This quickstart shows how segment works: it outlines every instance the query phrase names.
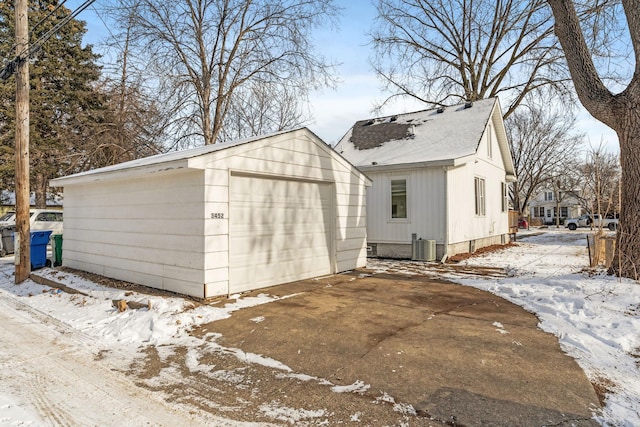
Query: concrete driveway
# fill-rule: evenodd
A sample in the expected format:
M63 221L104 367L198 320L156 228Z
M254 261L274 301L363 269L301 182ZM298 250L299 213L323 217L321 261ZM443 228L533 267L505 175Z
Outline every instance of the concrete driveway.
M387 393L400 403L412 405L419 415L452 425L485 426L598 425L592 419L591 410L600 406L593 387L575 361L562 352L555 337L537 328L538 318L523 309L487 292L451 283L418 276L382 275L363 277L363 270L352 273L298 282L255 292L276 295L296 295L272 303L235 312L230 319L215 322L210 327L223 335L220 344L276 359L298 372L329 380L335 384L348 385L361 381L371 386L367 391L372 397ZM258 323L254 319L259 316L265 319Z

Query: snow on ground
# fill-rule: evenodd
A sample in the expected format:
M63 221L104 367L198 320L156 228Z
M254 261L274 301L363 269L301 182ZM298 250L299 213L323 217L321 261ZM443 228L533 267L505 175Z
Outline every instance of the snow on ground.
M550 229L539 235L523 235L516 246L464 260L461 264L504 268L508 274L485 276L439 269L434 273L433 265L415 262L371 260L369 267L379 272L391 270L411 274L437 274L466 285L489 291L522 306L539 317L541 328L557 336L563 349L577 360L591 380L606 385L610 390L604 411L597 418L602 425L640 426L640 285L634 282L607 277L601 272L587 272L586 233ZM147 306L142 309L119 312L112 304L113 300L124 299L127 290L108 288L70 274L52 270L41 270L40 274L86 293L89 297L63 292L28 281L18 286L13 284L13 257L0 258L0 300L14 301L52 318L86 336L88 342L97 342L105 348L136 352L141 344L179 344L195 349L187 355L189 368L199 370L197 346L203 343L187 334L194 326L229 317L232 312L245 307L268 303L278 298L264 294L254 297L237 297L235 302L215 305L198 305L181 298L137 294L127 295L126 299ZM41 425L42 421L37 409L6 385L5 379L0 378L0 425ZM283 407L274 402L259 409L277 420L293 423L304 418L323 417L322 413L300 409ZM277 361L234 349L225 349L242 359L281 370L283 375L291 375L289 368ZM346 390L337 388L335 392L367 390L367 384L355 383ZM4 350L0 348L0 368L5 364ZM264 319L257 317L251 320L258 323ZM504 330L501 324L495 324L496 329ZM397 411L407 410L398 406Z
M158 345L169 344L195 348L203 342L189 335L188 330L198 325L230 317L231 313L242 308L264 304L281 298L261 294L255 297L230 296L237 300L219 307L213 305L198 305L179 297L153 296L103 286L74 275L48 269L39 271L39 275L56 281L70 288L78 290L87 295L69 293L28 280L19 286L14 284L13 256L0 259L0 304L18 304L18 310L27 310L33 315L44 314L43 323L50 323L52 318L60 322L61 328L71 328L87 338L84 346L93 347L93 353L98 353L102 349L135 355L143 345ZM31 397L22 396L22 401L16 396L24 392L21 378L27 377L32 374L11 377L10 371L15 363L15 355L0 346L0 369L8 375L0 374L0 426L37 426L46 424L42 412L46 410L47 419L54 404L48 402L43 410L41 402L51 397L40 397L34 407ZM223 349L246 361L290 372L288 367L277 361L237 349ZM58 414L53 418L60 424L81 425L93 424L92 420L80 419L83 409L74 413ZM252 423L235 422L218 417L207 417L194 425L259 425ZM147 307L142 309L119 312L112 302L121 299L137 302ZM152 421L150 425L174 425L173 414L168 414L158 424ZM136 421L130 420L129 425L148 425L147 418ZM24 355L25 359L44 359L46 355L37 354ZM197 369L197 354L187 355L193 360L192 366ZM105 422L94 425L120 425L121 419L111 423ZM113 362L131 360L126 357L119 359L113 357ZM106 407L106 416L112 416L112 410ZM72 351L70 345L62 351ZM92 407L99 414L100 408ZM78 377L81 381L87 378Z
M603 413L596 418L602 425L623 426L640 426L640 284L630 280L621 280L605 275L603 271L587 271L588 259L585 233L551 229L540 234L524 233L516 246L470 258L460 263L468 266L501 267L507 271L508 277L462 277L454 272L439 274L459 283L488 291L519 305L538 316L541 329L557 336L563 350L576 359L592 382L600 383L610 390ZM393 271L413 274L428 273L429 265L412 262L392 262ZM371 261L369 267L379 272L390 270L389 261ZM495 325L499 330L503 325Z

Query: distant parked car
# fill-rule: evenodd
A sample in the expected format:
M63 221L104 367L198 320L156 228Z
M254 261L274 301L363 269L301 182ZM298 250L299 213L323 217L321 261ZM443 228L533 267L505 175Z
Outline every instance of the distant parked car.
M30 231L52 230L52 234L63 234L63 212L59 210L39 209L30 209ZM15 227L15 212L9 212L0 218L0 235L5 237L0 238L0 254L3 256L9 253L13 253L13 247L4 243L5 239L9 238L10 234L6 232L2 233L2 230L11 231L6 229Z
M63 214L61 210L38 209L30 209L30 228L35 231L40 230L53 230L53 234L61 234L63 229ZM15 225L16 219L16 214L14 211L10 211L0 217L0 227L7 226L11 226Z
M603 228L607 228L612 231L616 231L618 224L618 219L613 217L611 218L600 218L600 215L596 214L584 214L577 218L569 219L565 221L565 227L571 230L575 230L580 227Z
M9 211L0 217L0 227L15 224L15 212L11 211Z
M518 222L518 227L521 229L528 229L529 227L528 222L524 219L520 219Z

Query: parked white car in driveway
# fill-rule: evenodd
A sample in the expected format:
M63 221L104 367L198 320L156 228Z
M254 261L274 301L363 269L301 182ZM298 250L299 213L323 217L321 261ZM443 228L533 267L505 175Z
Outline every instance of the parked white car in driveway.
M61 210L41 209L30 209L30 231L42 231L51 230L53 235L63 233L63 213ZM0 218L0 257L14 252L13 241L11 234L15 225L15 212L9 212Z

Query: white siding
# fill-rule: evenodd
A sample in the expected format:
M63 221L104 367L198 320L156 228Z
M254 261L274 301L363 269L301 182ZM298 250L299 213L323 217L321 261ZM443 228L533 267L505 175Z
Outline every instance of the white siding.
M65 187L65 202L64 265L114 278L204 298L227 294L230 290L230 245L230 215L236 215L230 207L230 176L245 175L312 183L331 190L321 198L321 209L331 224L325 238L324 257L317 262L330 267L309 269L316 272L338 272L366 265L366 221L365 186L370 183L365 176L305 128L193 156L171 155L171 167L148 160L134 166L111 169L106 173L89 173L60 179L55 183ZM282 280L287 281L290 277L283 273Z
M417 169L371 172L366 173L373 180L373 184L367 191L367 223L368 241L374 243L411 243L411 237L414 232L418 238L435 240L439 243L443 243L445 239L445 217L444 168L438 167ZM390 180L400 178L407 178L407 194L408 216L407 220L397 219L392 219L390 207L391 199Z
M204 225L202 221L204 206L202 190L203 171L183 171L179 173L148 176L127 180L69 186L65 188L65 222L63 264L67 266L122 280L133 282L160 289L166 289L199 297L203 296Z
M495 144L492 150L492 157L488 158L486 145L489 139L486 133L481 140L478 151L477 158L459 167L451 169L448 173L449 221L449 243L456 243L479 239L508 233L508 212L502 212L502 184L506 180L501 152L497 146L497 138L491 125L492 136L490 140ZM477 176L485 181L485 215L475 215L475 201L474 180Z

